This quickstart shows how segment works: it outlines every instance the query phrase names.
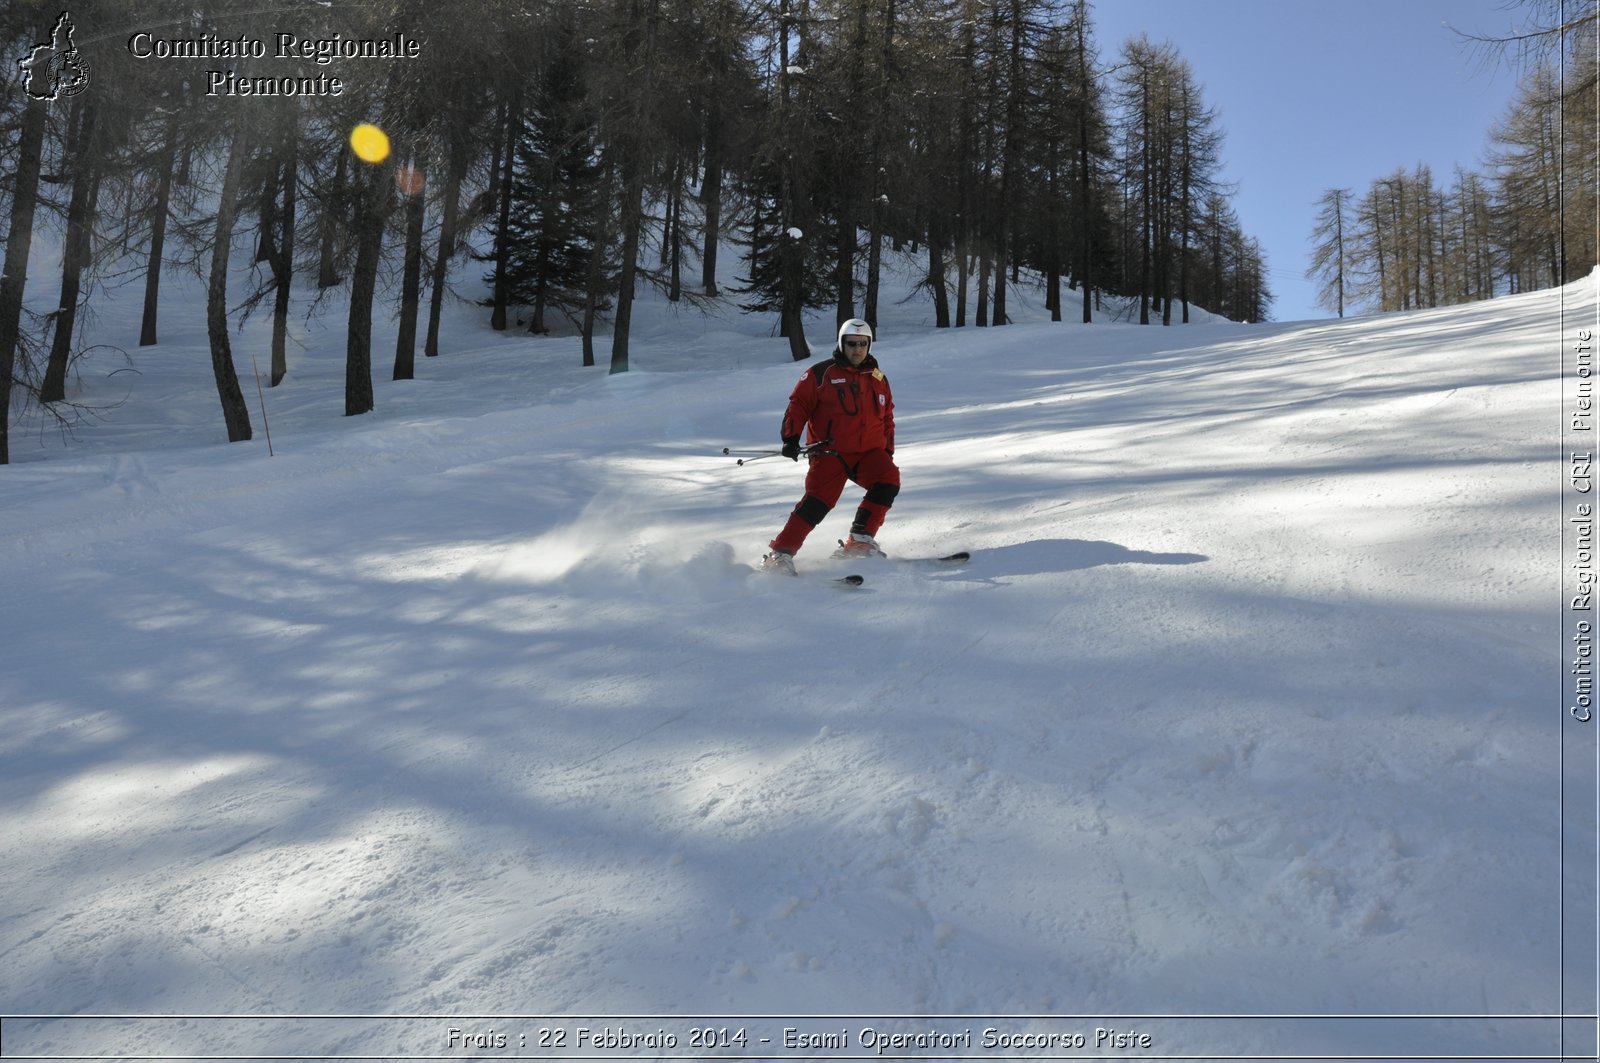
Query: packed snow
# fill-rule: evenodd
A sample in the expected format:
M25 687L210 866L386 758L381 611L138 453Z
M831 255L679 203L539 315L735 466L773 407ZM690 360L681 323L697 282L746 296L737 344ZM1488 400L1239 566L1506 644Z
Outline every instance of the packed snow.
M93 350L76 365L72 400L89 411L68 439L35 413L13 432L13 465L0 470L0 1012L145 1019L6 1020L6 1054L359 1055L365 1058L849 1058L1172 1058L1555 1053L1559 1029L1547 1017L1595 990L1561 963L1574 911L1593 910L1592 878L1560 911L1561 861L1593 865L1593 808L1560 798L1560 313L1594 316L1595 282L1445 310L1338 321L1170 326L1052 324L1027 287L1007 328L935 330L924 296L886 298L876 354L895 388L903 491L879 539L892 559L846 567L828 557L860 494L853 488L800 554L798 580L757 573L759 557L801 492L802 469L782 459L737 466L721 449L768 447L799 370L767 317L646 300L636 309L631 373L581 367L577 338L489 332L480 308L452 306L441 354L407 383L386 380L393 322L379 322L376 412L342 418L342 306L297 318L288 380L266 393L270 457L249 354L264 366L267 321L254 317L234 340L257 438L227 445L210 375L198 283L166 285L160 346L136 349L138 298L125 292L97 304ZM831 313L807 324L819 357L832 336ZM969 548L966 566L911 561Z

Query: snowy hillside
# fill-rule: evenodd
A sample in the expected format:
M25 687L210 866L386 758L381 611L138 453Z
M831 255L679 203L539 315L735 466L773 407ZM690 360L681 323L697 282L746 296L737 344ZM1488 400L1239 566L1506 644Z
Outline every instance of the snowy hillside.
M902 1058L1073 1056L1163 1057L1553 1053L1553 1024L1482 1017L1552 1014L1560 993L1557 564L1555 291L1441 311L1330 323L1052 326L1037 309L1006 329L932 330L920 302L892 305L876 352L895 387L904 489L879 540L903 559L969 547L969 566L876 562L859 591L834 588L826 548L847 529L854 489L798 558L809 579L762 577L750 569L800 494L801 470L785 460L737 468L720 448L770 445L796 367L765 319L642 305L630 375L579 368L577 340L490 334L467 307L414 383L388 383L380 332L376 413L342 419L341 313L303 326L287 383L267 396L275 458L265 448L248 359L264 321L235 342L258 438L225 445L196 307L167 308L161 347L80 367L77 400L108 408L68 446L32 421L0 475L0 1011L8 1015L421 1015L419 1022L6 1021L6 1052L578 1058L578 1028L673 1032L678 1045L608 1050L611 1058L686 1057L697 1018L748 1033L720 1054L767 1059L877 1055L862 1031L972 1033L974 1047L891 1046ZM128 343L135 299L102 314L105 342ZM1569 309L1594 317L1591 280L1565 290ZM1372 1014L1466 1020L1200 1018ZM819 1034L810 1047L783 1047L785 1026ZM1001 1050L978 1045L987 1026L1018 1038ZM1096 1027L1151 1037L1095 1046Z

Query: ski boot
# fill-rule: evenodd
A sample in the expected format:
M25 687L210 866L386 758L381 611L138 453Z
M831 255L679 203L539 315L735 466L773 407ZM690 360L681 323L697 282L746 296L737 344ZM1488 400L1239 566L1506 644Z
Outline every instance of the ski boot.
M784 551L775 549L763 556L761 564L761 571L768 573L775 573L793 576L797 575L792 554Z
M836 558L850 559L867 558L883 558L887 556L878 545L873 537L864 533L852 532L848 540L839 540L839 546L832 556Z

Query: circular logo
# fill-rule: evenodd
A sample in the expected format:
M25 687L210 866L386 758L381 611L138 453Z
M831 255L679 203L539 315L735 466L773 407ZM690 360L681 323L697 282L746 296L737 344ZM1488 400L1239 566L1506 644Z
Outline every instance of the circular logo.
M87 87L90 75L88 65L76 51L57 53L49 63L48 74L56 98L77 96Z

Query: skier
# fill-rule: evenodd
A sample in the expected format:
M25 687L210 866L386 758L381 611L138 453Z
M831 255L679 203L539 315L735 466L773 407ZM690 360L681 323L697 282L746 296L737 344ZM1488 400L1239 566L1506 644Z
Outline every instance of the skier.
M810 455L804 494L763 559L763 570L794 574L793 557L809 534L836 505L848 479L865 488L848 537L834 556L851 557L884 557L874 538L900 489L900 471L892 459L895 443L892 393L887 379L870 351L874 336L871 326L861 319L849 319L840 326L833 357L810 365L791 393L780 431L783 455L798 462L803 430L809 446L823 444Z

